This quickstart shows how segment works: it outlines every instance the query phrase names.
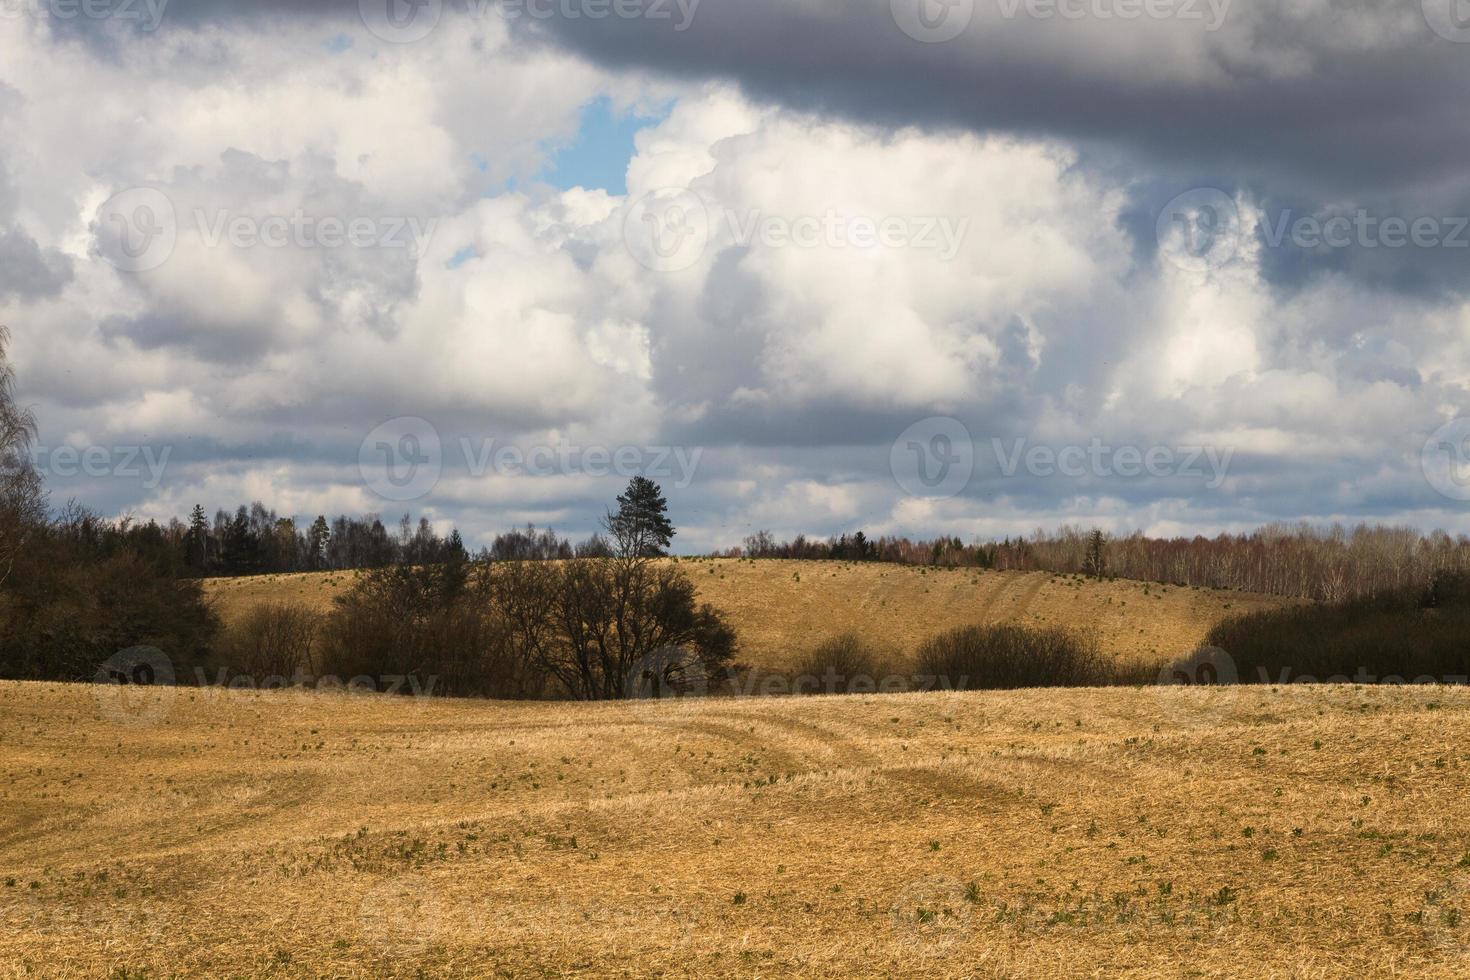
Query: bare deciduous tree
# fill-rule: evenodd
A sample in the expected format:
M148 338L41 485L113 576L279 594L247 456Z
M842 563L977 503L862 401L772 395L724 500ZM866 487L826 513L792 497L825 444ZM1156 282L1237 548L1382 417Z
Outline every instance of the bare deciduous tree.
M0 325L0 587L9 579L17 559L46 518L46 498L42 482L28 454L36 429L34 414L16 404L14 389L14 372L7 355L10 336L8 329Z

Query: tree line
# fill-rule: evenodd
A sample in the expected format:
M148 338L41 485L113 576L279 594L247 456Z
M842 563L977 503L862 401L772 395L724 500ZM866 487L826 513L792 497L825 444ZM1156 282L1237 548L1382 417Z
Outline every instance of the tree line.
M728 556L814 560L880 561L906 564L1103 576L1314 599L1329 602L1427 587L1439 576L1470 571L1470 537L1437 531L1425 535L1412 528L1362 524L1349 529L1337 524L1325 528L1302 523L1269 525L1248 533L1166 538L1149 537L1141 532L1116 537L1071 525L1022 537L967 543L956 537L916 540L900 536L867 537L861 532L821 540L799 535L784 543L765 530L747 537L742 547L724 553Z
M425 516L416 521L407 513L390 527L378 513L329 519L322 514L303 527L294 517L282 516L259 501L230 510L218 509L211 520L202 506L196 506L187 521L173 518L165 524L126 522L127 527L179 575L203 578L302 572L372 569L399 564L438 564L462 558L497 560L561 560L612 555L609 543L600 531L577 543L550 530L529 525L496 535L491 544L471 553L457 528L442 536Z
M1320 526L1272 524L1246 534L1161 538L1139 532L1118 536L1073 526L1000 540L917 539L901 536L870 537L862 530L821 539L799 535L782 542L768 531L758 531L721 555L732 557L879 562L1114 577L1332 601L1427 586L1437 575L1470 571L1470 537L1381 525ZM379 568L401 563L435 564L462 556L497 561L560 560L610 556L613 549L601 531L577 542L532 525L498 534L491 543L471 555L457 530L440 536L427 519L404 515L390 531L379 516L318 518L304 529L257 502L232 512L218 511L210 522L198 506L187 523L173 519L167 526L124 524L128 534L147 550L168 552L159 559L180 574L200 577ZM0 553L0 577L6 570Z

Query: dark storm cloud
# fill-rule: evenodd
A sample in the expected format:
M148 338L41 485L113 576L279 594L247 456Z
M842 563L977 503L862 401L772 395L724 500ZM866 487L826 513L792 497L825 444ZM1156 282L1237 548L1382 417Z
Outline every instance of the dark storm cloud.
M1132 147L1184 169L1350 187L1407 185L1460 174L1470 123L1461 106L1470 76L1470 51L1435 35L1421 17L1418 31L1357 50L1334 47L1322 38L1345 10L1364 11L1363 3L1335 3L1314 22L1300 22L1252 7L1253 24L1238 30L1253 49L1282 52L1310 68L1279 73L1230 59L1206 40L1204 24L1181 22L1158 35L1159 45L1188 49L1179 57L1199 63L1198 79L1159 78L1142 65L1136 70L1112 70L1125 63L1122 42L1140 23L976 18L964 34L945 43L919 43L898 28L889 0L799 3L788 0L704 0L686 31L670 20L553 17L518 21L529 33L553 39L605 64L654 69L688 77L724 77L740 81L750 92L790 105L887 125L927 125L1041 134ZM1417 11L1418 3L1379 5L1388 16ZM1067 58L1074 49L1096 58ZM1051 46L1066 37L1070 47Z

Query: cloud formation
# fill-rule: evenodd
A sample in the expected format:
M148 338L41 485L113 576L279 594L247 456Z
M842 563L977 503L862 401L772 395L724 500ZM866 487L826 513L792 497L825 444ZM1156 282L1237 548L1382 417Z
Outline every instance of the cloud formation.
M1401 520L1466 528L1455 504L1423 478L1425 440L1463 409L1467 378L1463 259L1453 225L1470 207L1463 171L1466 48L1434 33L1418 4L1186 5L1205 17L1037 16L1037 4L975 4L963 31L935 44L918 40L902 0L671 4L672 19L516 16L449 4L422 37L394 39L356 3L223 5L173 0L156 26L29 17L0 22L0 319L12 325L23 394L37 405L46 446L170 449L162 479L52 467L52 487L104 509L163 517L258 496L286 513L422 509L476 541L525 519L583 532L626 477L613 458L666 469L685 548L729 546L751 531L1001 535L1066 520L1164 532L1242 528L1270 520ZM582 107L602 97L661 108L627 165L627 195L536 183L549 148L574 138ZM414 500L385 499L360 466L371 433L397 417L431 424L439 479ZM970 475L953 493L925 480L957 465Z

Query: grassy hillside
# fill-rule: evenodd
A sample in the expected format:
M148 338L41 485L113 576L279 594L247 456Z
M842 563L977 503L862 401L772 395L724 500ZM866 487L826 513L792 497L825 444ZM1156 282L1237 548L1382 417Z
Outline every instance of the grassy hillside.
M739 634L743 660L755 667L782 668L790 663L794 653L843 630L853 630L908 653L927 636L955 626L1007 621L1095 628L1105 651L1127 658L1161 662L1194 649L1213 625L1228 615L1280 606L1285 600L1244 593L1174 587L1130 581L1096 582L1037 573L929 569L887 564L716 559L680 562L698 586L701 597L729 615ZM300 601L321 609L329 609L332 597L351 585L356 572L209 580L205 587L227 622L255 604L280 598Z
M581 705L397 700L311 693L153 689L130 701L111 687L0 684L0 976L603 976L1092 975L1463 976L1470 947L1470 835L1462 816L1470 784L1470 691L1442 688L1151 689Z

